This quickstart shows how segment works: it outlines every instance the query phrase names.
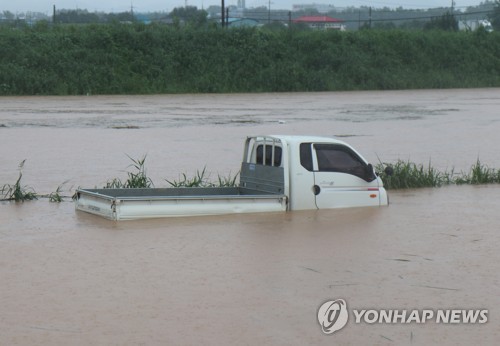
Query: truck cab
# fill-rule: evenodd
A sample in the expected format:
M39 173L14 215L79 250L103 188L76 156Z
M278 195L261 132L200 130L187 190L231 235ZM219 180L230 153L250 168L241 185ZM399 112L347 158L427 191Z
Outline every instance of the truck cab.
M372 165L367 162L357 151L345 142L333 138L306 136L258 136L247 138L242 168L242 182L245 182L245 162L256 167L265 166L272 170L279 168L283 177L283 193L289 197L288 210L322 209L369 206L379 206L388 204L388 197L381 180L375 173ZM270 178L267 184L277 183Z

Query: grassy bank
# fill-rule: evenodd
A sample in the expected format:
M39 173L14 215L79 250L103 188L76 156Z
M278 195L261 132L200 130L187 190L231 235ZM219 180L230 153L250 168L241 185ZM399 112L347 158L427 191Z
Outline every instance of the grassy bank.
M125 24L95 25L72 26L39 26L23 29L0 28L0 95L66 95L219 92L332 91L341 90L437 88L487 87L500 86L500 33L427 31L369 30L355 32L242 29L179 29L158 25Z

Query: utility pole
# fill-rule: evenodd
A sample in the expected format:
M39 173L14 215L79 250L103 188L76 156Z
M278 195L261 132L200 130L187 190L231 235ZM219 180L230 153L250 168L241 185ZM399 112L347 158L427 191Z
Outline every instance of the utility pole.
M269 0L268 11L268 22L270 25L271 19L271 0Z
M225 1L223 0L221 0L221 27L224 27L225 25Z
M56 22L56 5L53 5L53 24L57 23Z
M371 30L372 26L372 7L369 7L369 27Z

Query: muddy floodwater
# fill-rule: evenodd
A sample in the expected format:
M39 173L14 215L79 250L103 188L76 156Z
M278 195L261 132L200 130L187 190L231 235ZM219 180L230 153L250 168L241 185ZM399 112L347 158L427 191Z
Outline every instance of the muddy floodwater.
M0 202L0 345L431 345L496 345L500 339L500 185L485 185L390 191L390 207L112 222L76 211L69 197L62 203L51 203L46 199L21 203ZM19 162L24 161L22 184L35 189L38 194L50 194L61 184L64 195L71 195L76 187L100 187L114 177L124 179L132 159L146 156L147 173L158 187L169 186L165 180L178 179L183 172L192 175L205 167L213 178L238 172L244 137L257 134L301 134L337 136L350 143L371 162L405 160L432 165L443 170L468 171L477 158L491 167L500 168L500 89L369 92L193 95L52 97L0 97L0 185L16 183ZM487 323L438 323L434 318L422 323L356 323L354 310L407 310L487 310ZM344 298L350 315L346 327L330 335L324 335L317 318L318 309L325 301Z

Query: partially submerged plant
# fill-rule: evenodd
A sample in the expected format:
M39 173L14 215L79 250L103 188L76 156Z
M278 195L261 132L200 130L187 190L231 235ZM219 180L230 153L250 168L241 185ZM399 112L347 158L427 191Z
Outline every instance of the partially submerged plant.
M449 181L449 174L446 172L441 172L431 166L431 161L426 168L421 164L416 164L409 161L398 160L395 164L391 165L393 170L392 176L385 174L384 169L385 163L380 163L376 166L376 170L384 172L379 174L384 182L385 187L388 189L400 189L426 187L437 187L441 186Z
M206 172L206 165L202 171L197 170L195 175L190 178L184 173L182 173L182 177L178 181L174 180L171 181L167 179L165 179L168 184L172 187L211 187L214 185L207 181Z
M107 181L106 186L105 184L104 188L111 188L109 189L118 188L123 188L125 187L123 182L118 178L114 178L112 179Z
M385 189L401 189L427 187L438 187L443 185L480 184L500 183L500 169L494 169L482 164L478 158L468 173L455 173L454 170L442 172L431 166L431 162L426 166L408 161L398 160L393 164L384 163L380 161L375 168L384 183ZM38 199L39 197L48 198L50 202L62 202L65 197L62 193L66 181L59 185L55 191L47 195L38 195L32 187L21 185L22 172L26 159L19 164L19 175L17 181L13 184L4 184L0 189L0 201L22 201ZM210 181L206 166L201 171L197 170L195 175L190 177L185 173L181 174L179 180L166 180L171 187L234 187L238 185L237 181L239 174L224 176L218 174L216 182ZM124 182L118 178L110 179L104 188L147 188L154 187L152 179L147 176L145 166L146 156L140 159L133 159L127 155L132 162L133 171L127 171L128 178Z
M114 178L108 181L104 187L105 188L149 188L154 186L151 178L146 175L145 163L147 154L141 159L134 159L127 155L127 157L133 162L129 166L135 167L135 171L127 171L128 178L124 183L118 178Z
M239 172L233 176L232 177L230 173L228 176L224 176L218 175L218 187L233 187L237 186L237 179L239 175Z
M476 163L471 167L470 176L470 183L473 184L485 184L490 183L495 181L496 177L495 172L491 169L486 166L481 164L478 159Z
M37 195L32 187L24 186L21 185L22 171L24 164L26 160L23 160L19 165L19 176L17 180L13 185L9 184L2 185L0 192L3 195L2 200L12 201L13 200L17 202L21 201L38 199Z
M488 166L482 164L478 158L475 164L471 168L469 174L463 174L456 179L456 184L479 184L500 183L500 170L496 170L488 167Z
M133 166L136 170L136 172L127 172L128 178L125 183L125 188L147 188L155 186L152 181L146 174L145 163L147 154L141 159L134 159L127 155L132 162L131 166Z
M225 176L218 175L216 183L211 181L210 180L206 170L206 165L202 171L197 170L195 175L192 177L188 177L186 173L182 173L181 177L177 180L170 180L166 179L167 183L172 187L233 187L237 186L237 180L239 173L234 176L229 175Z
M384 182L384 186L388 189L400 189L426 187L438 187L444 185L448 185L455 184L459 185L466 184L471 184L475 185L480 184L500 183L500 169L497 170L482 164L478 158L468 173L463 172L456 174L453 168L450 172L446 171L442 172L432 167L430 162L426 169L422 164L416 164L409 161L398 160L395 164L391 165L393 169L393 174L389 176L383 172L378 174ZM380 162L375 169L381 172L387 164Z
M42 196L44 197L48 197L49 201L49 202L58 203L63 202L64 198L69 196L66 196L62 195L63 190L63 186L69 181L65 181L57 187L56 191L55 191L51 193L47 196Z
M62 202L63 200L63 195L62 197L58 191L54 192L53 192L47 197L49 198L49 202L58 203Z

